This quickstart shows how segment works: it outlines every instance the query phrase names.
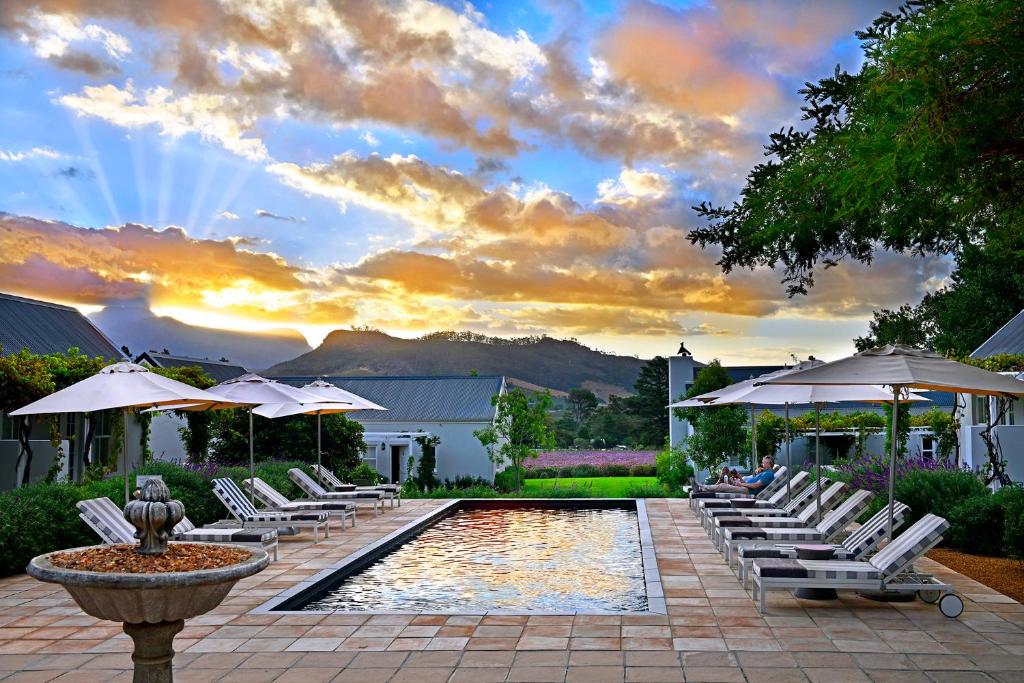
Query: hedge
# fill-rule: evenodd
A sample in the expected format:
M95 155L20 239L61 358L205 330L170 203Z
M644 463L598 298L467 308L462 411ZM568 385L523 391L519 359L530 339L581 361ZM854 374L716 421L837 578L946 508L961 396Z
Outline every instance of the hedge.
M120 505L123 500L123 477L114 476L104 480L79 484L38 482L0 495L0 577L20 573L32 557L56 550L95 544L100 541L93 531L79 519L76 503L81 500L107 496ZM198 527L228 517L227 511L212 492L211 478L228 476L242 486L249 475L248 467L227 467L193 470L170 463L154 462L138 469L135 474L153 474L162 476L173 497L183 502L187 515ZM291 461L268 461L256 464L256 475L290 498L302 497L302 493L287 476L287 469L298 466L311 475L312 469L304 463Z

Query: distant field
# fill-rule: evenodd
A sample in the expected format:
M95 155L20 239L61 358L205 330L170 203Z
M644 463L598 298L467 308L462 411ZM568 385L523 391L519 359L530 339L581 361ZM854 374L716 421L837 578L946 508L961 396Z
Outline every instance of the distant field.
M618 464L629 466L648 464L655 464L655 451L587 450L560 450L539 453L537 459L529 459L524 463L527 468L578 466L586 464L597 466L611 464Z
M626 497L629 488L650 487L659 487L657 477L600 477L591 478L528 479L523 481L523 494L528 495L535 495L539 497L544 497L545 493L555 487L565 489L574 486L589 486L592 497Z

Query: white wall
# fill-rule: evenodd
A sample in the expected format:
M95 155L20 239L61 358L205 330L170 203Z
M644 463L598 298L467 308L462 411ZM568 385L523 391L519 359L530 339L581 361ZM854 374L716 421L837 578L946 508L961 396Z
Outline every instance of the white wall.
M185 425L185 419L177 416L170 412L163 412L154 414L150 427L150 435L149 439L150 449L153 455L153 459L183 464L186 458L184 446L178 429Z
M1014 482L1024 482L1024 426L1018 425L1000 425L993 428L993 438L1000 447L1003 459L1007 460L1007 473ZM985 427L968 425L961 429L960 435L963 464L975 470L983 466L988 460L986 446L980 435Z
M437 475L440 480L451 479L465 475L493 480L494 468L488 457L487 451L473 434L474 430L484 429L490 423L465 423L391 422L360 420L366 432L428 432L440 438L442 442L436 447ZM417 447L415 456L419 457L419 448ZM403 455L403 470L405 464Z

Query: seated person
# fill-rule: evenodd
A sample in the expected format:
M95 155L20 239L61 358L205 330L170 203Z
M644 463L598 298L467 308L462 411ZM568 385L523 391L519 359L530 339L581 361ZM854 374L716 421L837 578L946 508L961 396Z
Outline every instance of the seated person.
M774 456L765 456L762 461L762 467L756 472L733 483L719 483L708 486L695 485L694 490L710 492L743 493L756 494L774 480Z

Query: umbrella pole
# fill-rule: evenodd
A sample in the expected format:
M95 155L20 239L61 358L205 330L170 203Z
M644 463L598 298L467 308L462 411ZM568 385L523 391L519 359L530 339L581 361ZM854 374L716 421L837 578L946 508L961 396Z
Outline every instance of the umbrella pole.
M817 498L817 522L820 523L822 515L821 504L821 478L820 439L820 403L815 403L815 458L816 468L817 490L816 494Z
M784 421L785 427L786 451L786 457L787 477L786 481L787 497L787 503L791 502L791 494L790 481L792 477L791 454L789 431L789 404L788 401L785 405Z
M893 385L893 412L891 442L890 465L888 492L888 514L887 537L891 543L893 537L894 515L894 492L896 463L898 448L898 421L899 397L901 390L901 385Z
M249 443L250 465L250 479L249 483L250 495L250 501L255 507L254 494L254 479L255 475L254 470L254 453L253 430L253 417L252 406L249 409Z
M752 428L751 432L752 444L751 442L752 450L751 470L756 469L758 460L758 457L756 439L757 429L755 415L755 409L754 404L750 404L751 414L751 422Z
M122 430L123 444L123 454L122 452L123 461L125 503L126 507L130 499L129 484L128 461L127 438L128 418L129 412L126 407L123 411L123 426Z
M318 475L322 472L321 455L321 416L320 412L317 412L317 455Z

